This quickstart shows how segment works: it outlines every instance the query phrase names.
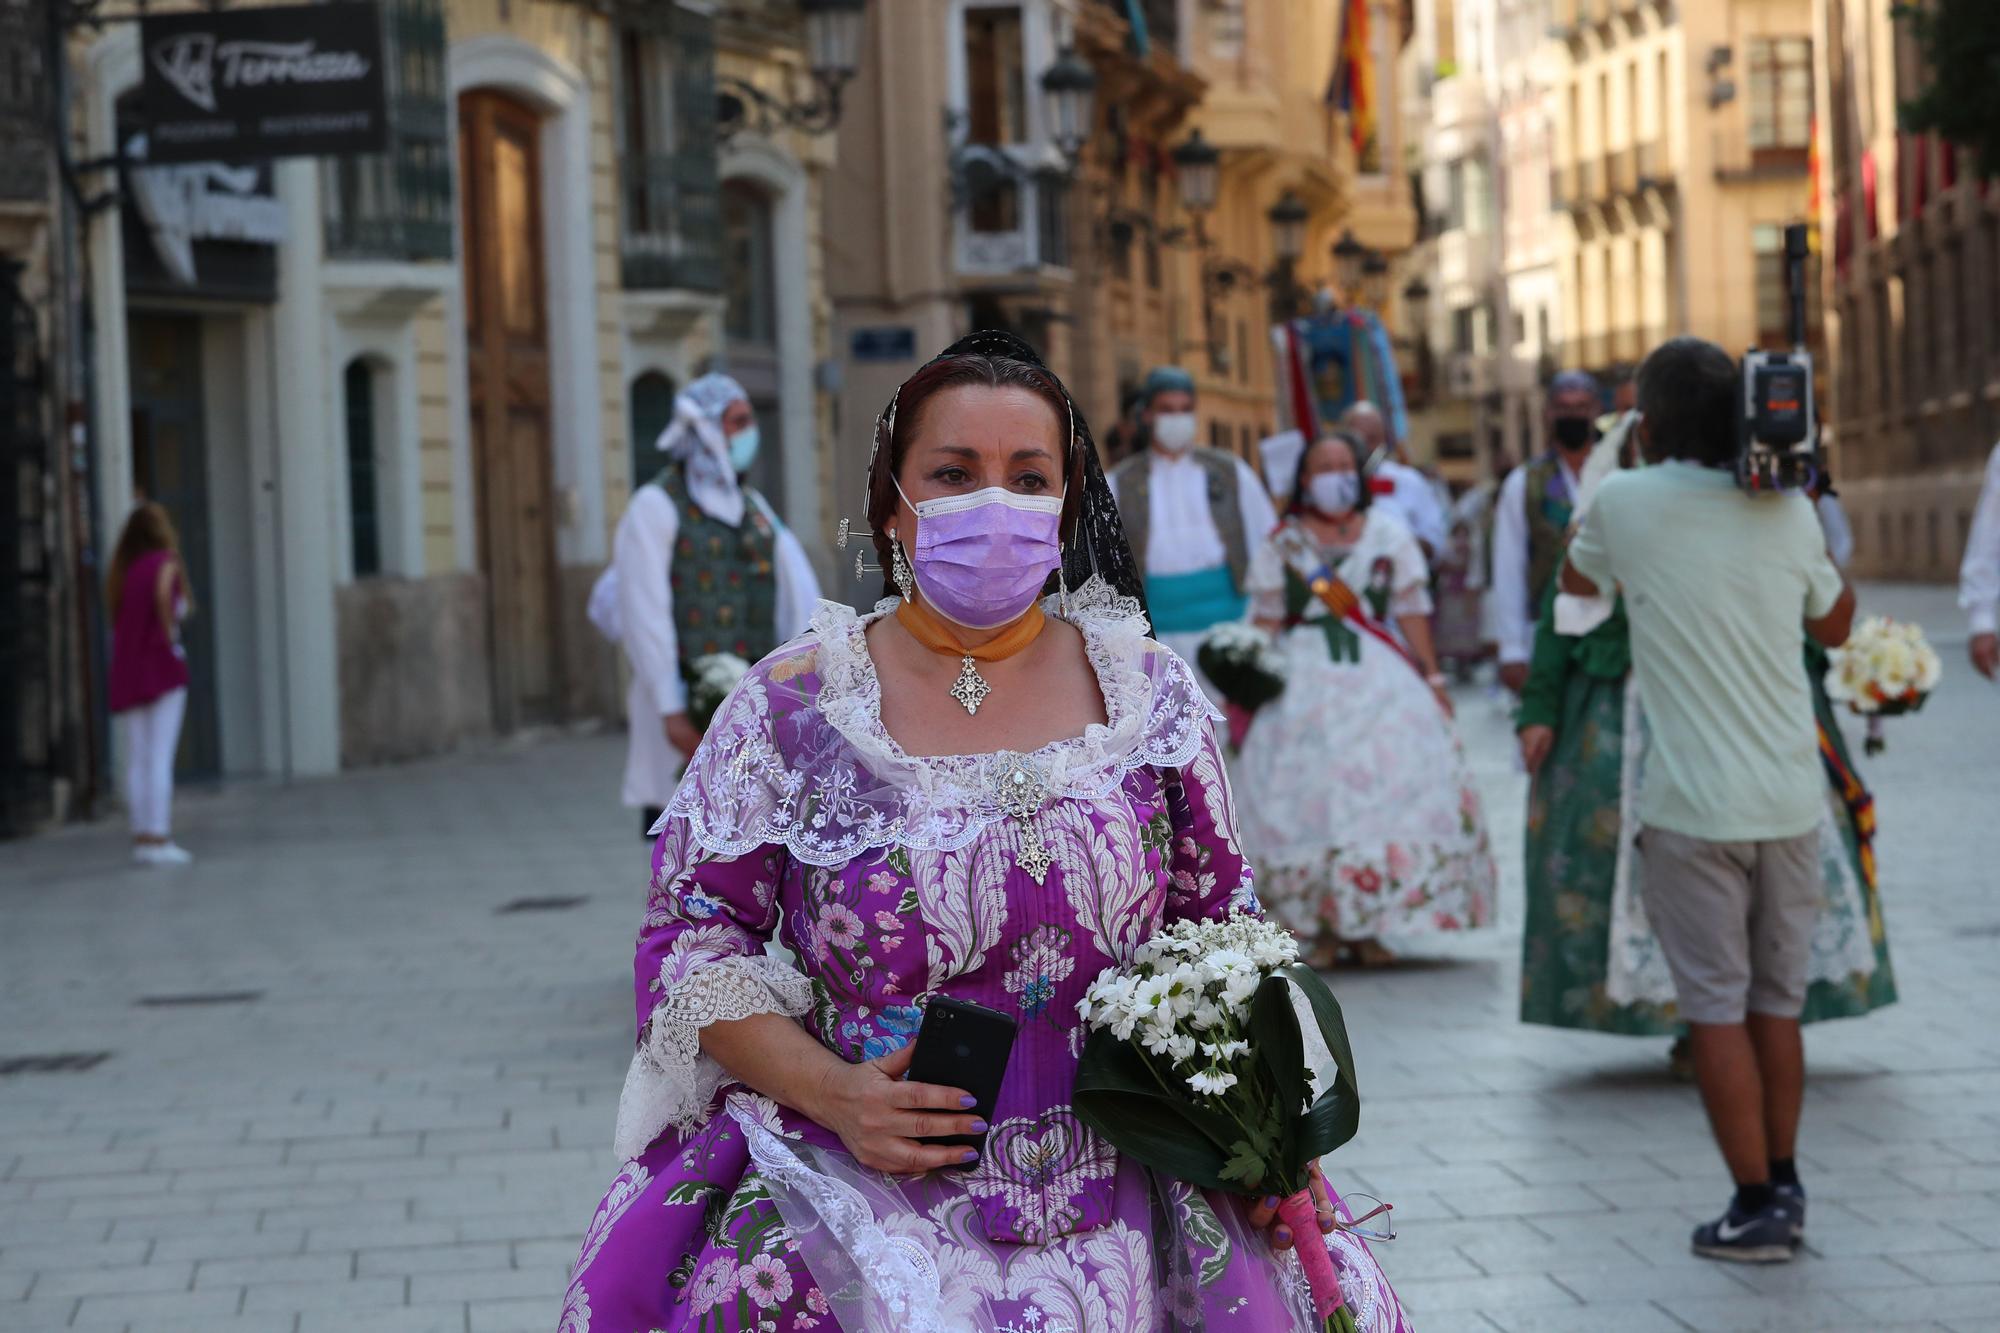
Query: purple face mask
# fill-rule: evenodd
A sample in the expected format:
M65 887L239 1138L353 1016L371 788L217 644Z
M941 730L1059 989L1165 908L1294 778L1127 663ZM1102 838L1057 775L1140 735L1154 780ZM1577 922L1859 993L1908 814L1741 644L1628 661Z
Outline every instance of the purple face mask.
M1060 560L1061 497L1022 495L996 486L970 494L916 502L902 496L919 518L915 547L910 557L917 584L932 607L949 620L966 628L987 630L1008 624L1029 609Z

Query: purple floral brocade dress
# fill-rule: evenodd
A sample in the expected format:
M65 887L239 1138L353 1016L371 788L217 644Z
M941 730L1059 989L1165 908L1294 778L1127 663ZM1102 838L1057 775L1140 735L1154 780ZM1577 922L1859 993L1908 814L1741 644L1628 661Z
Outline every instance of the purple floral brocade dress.
M1250 1333L1313 1328L1296 1257L1275 1255L1243 1220L1240 1201L1190 1188L1125 1160L1078 1121L1069 1104L1084 1035L1075 1004L1102 969L1124 961L1167 920L1218 915L1255 901L1206 700L1185 663L1150 639L1139 608L1092 583L1071 608L1104 695L1108 723L1031 753L917 759L904 753L880 723L880 688L864 642L870 618L824 604L810 632L757 665L714 721L664 819L635 967L639 1044L619 1107L616 1149L627 1161L590 1221L558 1333L890 1333L1114 1333L1238 1329ZM702 1026L768 1011L790 1015L849 1062L881 1056L914 1039L926 998L942 993L1011 1013L1021 1024L984 1154L971 1170L897 1179L860 1167L831 1132L731 1081L698 1047ZM1362 1333L1408 1333L1409 1324L1365 1243L1338 1233L1327 1240Z

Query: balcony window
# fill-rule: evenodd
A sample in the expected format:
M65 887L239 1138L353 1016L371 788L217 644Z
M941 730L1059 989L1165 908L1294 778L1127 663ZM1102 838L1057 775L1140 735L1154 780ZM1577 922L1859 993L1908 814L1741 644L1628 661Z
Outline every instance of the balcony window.
M1039 234L1038 258L1043 265L1067 268L1070 262L1069 243L1069 219L1070 203L1069 182L1063 174L1051 171L1040 173L1037 180L1036 198Z
M18 0L0 4L0 199L15 201L40 201L46 199L50 188L46 102L47 90L43 66L43 6Z
M764 192L748 182L733 180L722 186L722 264L725 304L725 328L730 340L767 347L776 345L776 311L771 208Z
M453 253L453 200L445 70L446 28L442 0L383 0L382 13L388 109L388 145L384 152L333 158L322 165L327 253L334 258L409 261L449 260Z
M714 18L676 5L661 4L648 8L630 7L619 34L616 61L623 274L628 289L679 288L712 292L721 290L721 209L715 139Z
M990 150L1027 141L1027 87L1022 13L1018 5L968 8L964 14L966 87L966 143ZM986 179L976 181L969 213L973 230L986 233L1016 232L1021 228L1021 202L1019 184L996 167L983 173ZM978 170L977 157L969 165Z
M965 13L965 44L968 134L970 142L985 145L1017 144L1027 140L1026 80L1022 13L1018 6L969 7Z
M1806 38L1753 39L1748 45L1748 142L1757 166L1803 159L1810 146L1813 111L1812 42Z

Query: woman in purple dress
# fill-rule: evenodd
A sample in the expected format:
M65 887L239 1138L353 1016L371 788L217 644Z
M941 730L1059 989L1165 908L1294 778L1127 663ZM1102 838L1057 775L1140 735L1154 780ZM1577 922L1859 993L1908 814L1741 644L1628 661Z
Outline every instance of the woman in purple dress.
M1084 1035L1075 1005L1101 969L1122 963L1165 922L1255 905L1208 704L1186 664L1150 639L1128 551L1086 429L1061 387L1019 340L987 334L964 340L906 382L878 423L867 514L898 595L868 617L825 603L809 632L760 662L719 712L663 819L635 968L639 1044L619 1107L616 1148L627 1161L591 1221L566 1299L560 1333L875 1331L931 1333L1313 1328L1293 1243L1329 1245L1361 1330L1404 1333L1409 1326L1373 1258L1328 1190L1318 1236L1293 1237L1264 1210L1171 1181L1119 1156L1069 1106ZM926 1001L944 994L1013 1015L1020 1027L991 1127L971 1117L962 1091L903 1080ZM978 1153L919 1141L946 1134L985 1134Z

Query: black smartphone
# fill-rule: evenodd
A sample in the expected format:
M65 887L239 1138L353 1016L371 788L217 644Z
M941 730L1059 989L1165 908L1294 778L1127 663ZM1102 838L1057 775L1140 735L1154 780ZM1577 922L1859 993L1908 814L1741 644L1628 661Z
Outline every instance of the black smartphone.
M978 1100L970 1112L991 1125L1018 1028L1015 1018L972 1002L937 995L927 1003L907 1076L910 1081L960 1088ZM955 1135L925 1138L921 1142L972 1147L983 1151L985 1135ZM946 1169L969 1169L972 1163Z

